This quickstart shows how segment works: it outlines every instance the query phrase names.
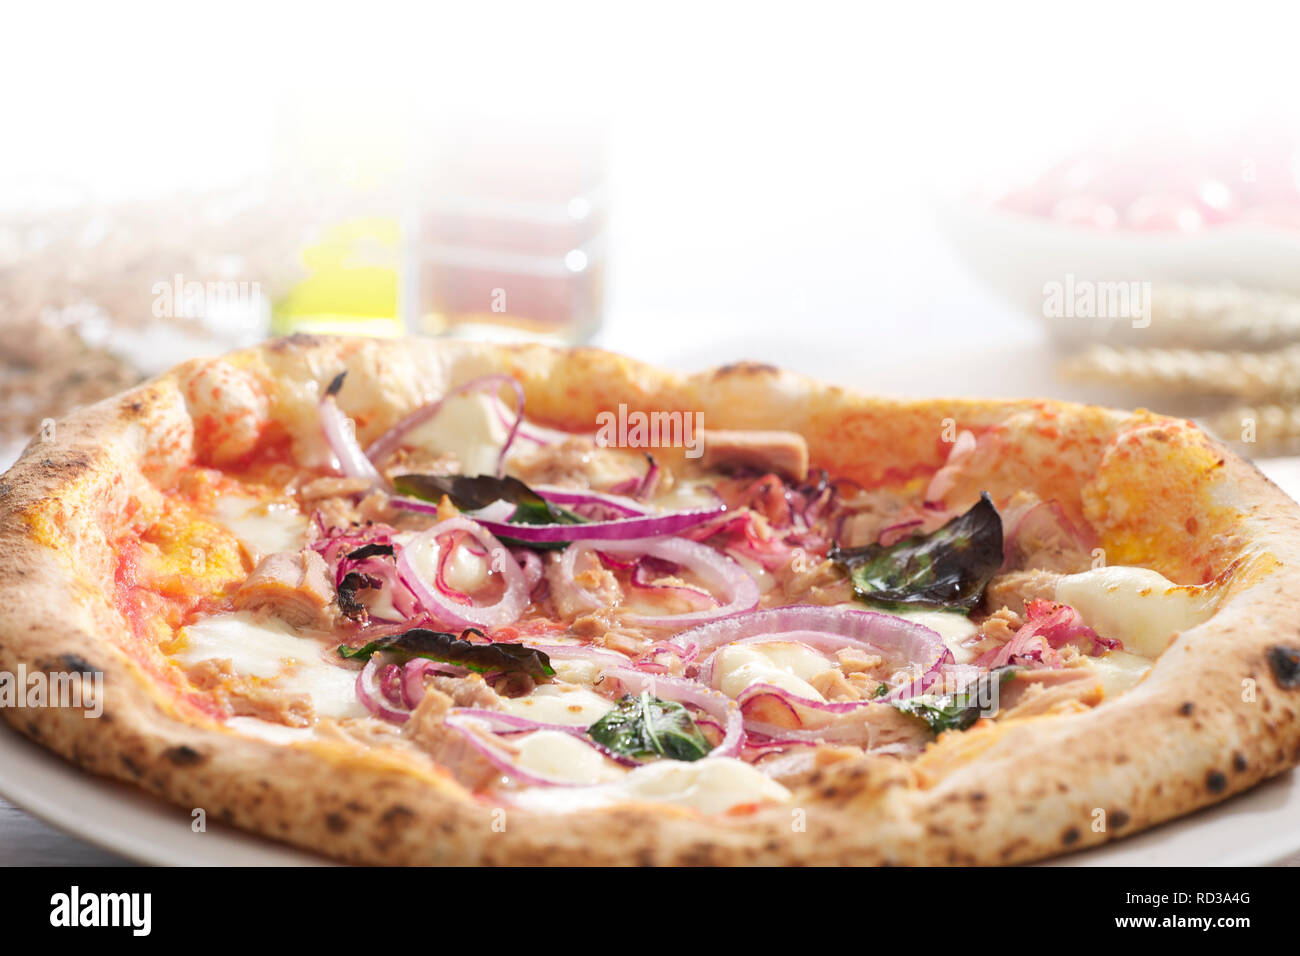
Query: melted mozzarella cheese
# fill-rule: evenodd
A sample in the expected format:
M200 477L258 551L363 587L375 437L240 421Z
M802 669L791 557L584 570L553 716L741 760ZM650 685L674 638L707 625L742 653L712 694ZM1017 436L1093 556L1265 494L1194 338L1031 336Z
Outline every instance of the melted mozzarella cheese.
M264 502L254 498L226 494L218 499L215 506L215 520L237 537L254 561L268 554L297 550L303 546L308 524L307 518L300 513L294 505L280 502Z
M693 762L662 760L636 768L614 782L598 786L571 788L546 787L526 788L513 797L515 803L526 808L542 811L563 812L594 808L635 801L672 804L710 814L723 813L735 807L750 804L787 801L791 795L788 789L752 766L734 758L707 757Z
M477 592L488 584L491 569L487 558L475 554L461 543L453 551L444 568L444 580L449 587L465 593ZM442 548L440 543L408 532L393 536L394 540L404 548L408 559L419 575L427 582L431 583L436 580Z
M355 691L356 672L325 662L322 645L313 638L299 636L290 626L274 618L261 618L246 611L213 616L180 629L181 648L172 656L183 664L190 665L207 660L229 660L235 674L271 681L288 693L309 695L317 716L343 717L365 716L367 712L357 699Z
M584 688L566 688L553 685L544 684L538 686L529 696L504 699L502 703L508 713L545 723L588 727L614 708L614 704L610 700Z
M225 721L227 727L242 734L280 744L288 744L315 736L311 727L293 727L249 716L234 716Z
M1203 588L1176 585L1155 571L1142 568L1116 566L1096 569L1063 577L1058 581L1055 591L1056 601L1075 607L1087 624L1103 636L1121 640L1126 650L1152 659L1163 652L1174 635L1201 623L1213 613L1213 601Z
M517 750L516 762L522 769L553 778L579 784L596 784L617 780L625 774L624 770L604 757L601 753L585 743L564 732L552 730L541 730L527 735L516 742Z
M896 616L910 620L936 631L952 653L956 663L970 663L977 655L973 649L964 645L965 641L978 633L978 627L970 621L966 615L956 612L937 610L902 610L888 612Z
M1107 698L1115 697L1132 688L1150 671L1153 662L1146 657L1120 650L1112 650L1099 657L1087 659L1087 663L1093 668Z
M713 685L733 699L753 684L768 684L781 688L801 697L821 701L825 698L807 682L813 677L835 666L826 657L805 645L793 642L775 641L763 643L729 645L719 650L713 665Z
M455 548L446 564L444 579L449 588L465 593L472 593L481 589L488 583L490 570L487 557L478 555L463 545Z
M604 665L598 661L586 660L578 658L568 659L562 659L551 657L551 664L559 680L572 684L594 684Z
M653 504L663 511L690 510L698 510L716 508L722 501L709 483L698 481L679 481L672 489L654 498Z
M733 550L728 550L727 555L743 567L758 584L760 593L769 593L777 583L775 577L753 558Z
M508 428L501 415L503 408L496 399L485 392L476 392L448 398L434 417L409 432L405 440L409 445L426 448L435 453L455 456L462 474L496 474L498 456L507 436ZM510 411L505 421L514 416Z
M618 788L630 798L665 802L691 807L705 813L720 813L742 804L773 801L780 802L790 798L790 791L754 767L735 758L707 758L692 762L663 760L638 768L627 775Z

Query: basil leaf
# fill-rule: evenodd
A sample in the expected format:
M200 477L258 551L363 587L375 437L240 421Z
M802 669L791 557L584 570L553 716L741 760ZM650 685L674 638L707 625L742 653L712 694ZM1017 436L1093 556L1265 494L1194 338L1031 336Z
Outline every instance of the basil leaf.
M445 494L461 511L475 511L502 499L517 507L508 522L519 524L587 524L587 519L547 501L521 481L512 477L499 478L488 475L468 476L460 475L452 476L409 474L394 478L394 486L400 493L436 503ZM510 547L524 547L536 550L560 550L571 542L531 542L499 535L498 540Z
M702 759L712 748L684 707L680 704L652 697L647 690L639 696L627 695L617 702L615 708L589 727L587 733L594 740L615 753L640 759L659 757L685 761Z
M1002 526L1001 519L988 493L984 491L979 502L966 512L928 535L915 535L887 547L876 544L850 549L832 548L828 557L849 575L858 599L887 607L904 608L912 606L959 609L968 612L978 603L988 582L1003 564Z
M585 519L567 510L552 504L517 478L511 477L448 475L407 474L394 477L394 486L400 493L436 503L445 494L459 510L475 511L500 500L516 505L516 510L509 520L513 523L536 524L572 524L585 523Z
M960 692L952 695L923 695L891 703L899 711L925 721L933 733L938 734L948 730L965 730L974 724L983 713L997 711L999 686L1012 677L1018 668L1004 667L989 672L974 680Z
M369 543L354 550L347 555L348 559L360 561L370 557L379 556L394 556L394 548L392 544Z
M366 606L357 596L358 591L368 589L380 589L383 585L381 579L354 571L347 574L337 587L337 598L341 612L350 619L356 620L361 618L367 610Z
M338 652L343 659L367 661L375 653L390 653L401 659L419 657L459 666L481 673L504 672L519 672L537 678L554 676L555 672L550 663L548 655L541 651L521 645L501 642L475 643L462 639L464 634L481 632L471 628L462 633L462 637L449 633L416 628L403 633L378 639L358 648L339 645Z

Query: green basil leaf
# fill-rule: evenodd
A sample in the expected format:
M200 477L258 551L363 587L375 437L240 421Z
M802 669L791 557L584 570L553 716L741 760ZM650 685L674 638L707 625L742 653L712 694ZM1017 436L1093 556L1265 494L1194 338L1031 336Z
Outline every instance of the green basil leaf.
M513 523L536 524L570 524L587 523L580 516L550 503L520 480L513 477L450 475L407 474L394 477L394 486L400 493L435 503L445 494L459 510L473 512L500 500L516 505L515 513L509 520Z
M461 511L474 511L501 500L514 504L516 508L508 522L518 524L584 524L587 519L547 501L520 480L509 476L503 478L487 475L479 476L407 474L394 478L394 486L400 493L435 503L445 494ZM524 547L536 550L560 550L571 542L531 542L499 535L498 540L510 547Z
M509 672L524 673L536 678L550 677L556 674L546 653L522 645L502 642L476 643L462 639L465 633L483 633L469 628L459 637L449 633L416 628L403 633L378 639L358 648L339 645L338 652L343 659L367 661L375 653L389 653L401 660L419 657L463 667L480 673Z
M660 757L684 761L703 759L712 748L685 708L678 703L663 700L644 692L640 696L628 695L618 701L614 709L588 728L588 735L614 753L641 759Z
M989 672L976 679L959 693L952 695L923 695L891 703L899 711L925 721L935 735L948 730L965 730L974 724L982 714L997 707L997 688L1016 673L1017 667L1003 667Z
M1001 518L986 491L972 508L928 535L915 535L887 547L876 544L850 549L832 548L829 557L850 576L856 596L867 603L896 608L918 607L960 609L968 613L979 601L987 584L1003 564L1003 539Z

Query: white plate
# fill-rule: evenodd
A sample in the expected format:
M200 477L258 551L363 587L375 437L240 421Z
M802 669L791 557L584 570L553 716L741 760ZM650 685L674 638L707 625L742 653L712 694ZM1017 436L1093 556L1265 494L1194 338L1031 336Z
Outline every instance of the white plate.
M20 736L6 725L0 735L0 796L50 823L93 844L139 862L162 865L320 865L328 862L315 855L258 838L208 820L204 832L194 832L191 812L154 799L127 785L89 776ZM1292 771L1219 805L1108 846L1059 858L1052 865L1131 866L1265 865L1300 851L1300 777ZM1282 459L1263 463L1263 470L1294 497L1300 489L1300 459Z

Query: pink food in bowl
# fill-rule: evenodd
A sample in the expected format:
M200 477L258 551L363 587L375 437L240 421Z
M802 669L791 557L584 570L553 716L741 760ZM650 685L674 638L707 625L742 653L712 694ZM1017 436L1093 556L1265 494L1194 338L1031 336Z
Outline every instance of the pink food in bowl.
M1027 186L1006 193L993 204L998 208L1071 226L1098 230L1192 234L1223 226L1251 224L1300 231L1300 148L1294 136L1257 132L1233 137L1209 147L1170 141L1088 151L1056 164Z

